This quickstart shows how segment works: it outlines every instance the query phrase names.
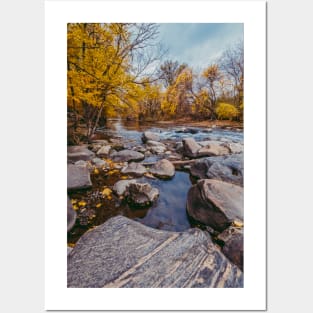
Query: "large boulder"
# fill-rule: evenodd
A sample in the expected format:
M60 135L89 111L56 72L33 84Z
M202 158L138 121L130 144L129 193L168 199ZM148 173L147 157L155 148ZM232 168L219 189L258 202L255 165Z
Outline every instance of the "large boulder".
M68 146L67 151L67 156L68 162L73 162L73 163L80 160L84 160L86 161L91 159L95 157L95 153L90 150L85 146Z
M68 164L67 169L67 189L69 190L84 189L89 188L93 185L90 178L90 174L88 169L87 166L80 166L72 164Z
M136 151L130 150L120 150L122 151L115 152L111 154L111 157L113 161L118 162L124 162L137 161L141 161L145 158L144 154L141 153Z
M123 169L122 167L121 173L126 174L137 176L143 176L147 171L145 167L142 164L138 163L132 162L126 166Z
M159 161L150 168L150 173L160 178L166 178L164 179L172 178L175 174L175 168L173 164L169 161L167 159L163 159Z
M159 191L157 188L153 188L149 183L142 183L132 182L126 187L126 191L125 195L127 196L127 200L131 205L138 206L146 206L150 205L157 199L159 195Z
M108 220L103 224L84 234L78 241L68 257L67 270L67 288L101 288L105 287L120 288L181 288L200 287L243 288L243 274L241 270L230 262L216 247L212 242L209 234L198 229L191 229L186 232L171 232L154 229L124 217L118 216Z
M217 238L222 245L223 246L222 251L227 258L232 262L235 264L243 271L243 261L244 247L243 232L243 228L241 227L236 227L230 226L217 236Z
M143 143L145 143L150 140L155 141L159 141L160 139L159 135L155 133L149 131L145 131L142 135L142 139Z
M182 140L183 144L183 154L188 157L193 158L197 157L198 156L198 152L201 148L201 146L192 138L185 138Z
M233 183L237 185L243 186L244 168L243 153L226 156L214 157L210 157L198 160L191 166L190 173L195 177L202 179L208 178L215 179L228 182Z
M228 227L236 220L243 221L243 188L239 186L221 181L209 179L203 179L191 187L188 193L187 200L187 213L196 221L209 226L220 232Z
M77 217L77 215L72 206L72 204L68 196L67 198L67 231L70 231L74 225Z

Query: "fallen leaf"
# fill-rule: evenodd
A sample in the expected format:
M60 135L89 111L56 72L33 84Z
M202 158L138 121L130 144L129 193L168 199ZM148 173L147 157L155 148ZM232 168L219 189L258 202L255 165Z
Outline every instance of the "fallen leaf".
M106 196L110 196L112 192L113 191L109 188L104 188L102 192L103 195Z
M85 206L87 203L85 201L81 200L82 201L78 202L78 205L81 206Z
M97 205L96 203L96 208L102 207L100 206L103 204L99 203Z
M99 174L99 171L96 167L94 170L94 174Z

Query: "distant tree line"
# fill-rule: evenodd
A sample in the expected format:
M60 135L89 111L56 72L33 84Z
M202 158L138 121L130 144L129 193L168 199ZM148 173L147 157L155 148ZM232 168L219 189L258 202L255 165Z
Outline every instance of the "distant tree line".
M180 64L176 61L168 60L161 62L163 52L157 40L158 34L158 24L150 24L117 23L111 24L89 23L68 24L67 41L67 84L68 126L73 133L82 122L87 126L87 138L90 139L99 125L103 124L108 117L123 117L133 119L147 120L174 119L188 117L196 119L224 119L243 120L244 92L244 58L243 43L240 42L225 51L215 63L206 65L202 71L197 74L187 63Z

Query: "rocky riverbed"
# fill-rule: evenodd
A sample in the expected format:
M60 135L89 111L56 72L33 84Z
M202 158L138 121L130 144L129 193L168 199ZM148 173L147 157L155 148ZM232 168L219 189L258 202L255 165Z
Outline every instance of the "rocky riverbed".
M94 140L89 144L68 147L68 287L243 287L243 149L243 131L238 129L205 128L168 125L161 127L157 125L148 125L142 128L137 125L125 125L119 120L109 122L107 128L98 130Z

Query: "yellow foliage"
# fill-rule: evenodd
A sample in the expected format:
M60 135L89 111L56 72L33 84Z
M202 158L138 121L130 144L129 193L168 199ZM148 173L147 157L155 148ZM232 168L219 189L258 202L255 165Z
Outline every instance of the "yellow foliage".
M112 191L111 189L106 187L106 188L103 189L102 194L105 196L109 197L111 195Z
M238 110L234 105L226 103L219 103L216 109L216 113L219 119L226 119L231 120L236 117L238 116L239 112Z
M81 200L82 201L78 202L78 205L81 206L85 206L87 203L85 201Z
M97 203L99 204L96 204L96 208L100 208L102 204L101 203Z

